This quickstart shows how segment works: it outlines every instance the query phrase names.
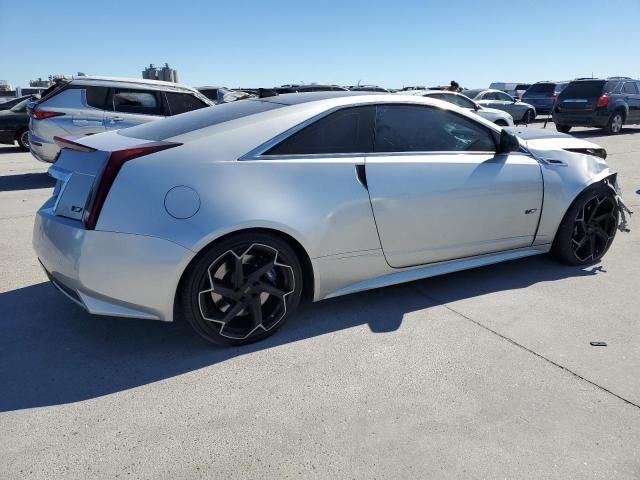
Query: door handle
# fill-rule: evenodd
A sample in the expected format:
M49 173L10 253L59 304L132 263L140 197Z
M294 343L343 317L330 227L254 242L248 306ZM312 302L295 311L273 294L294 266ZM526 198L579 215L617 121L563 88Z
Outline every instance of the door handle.
M116 116L108 118L113 122L119 122L124 120L124 118L119 116Z

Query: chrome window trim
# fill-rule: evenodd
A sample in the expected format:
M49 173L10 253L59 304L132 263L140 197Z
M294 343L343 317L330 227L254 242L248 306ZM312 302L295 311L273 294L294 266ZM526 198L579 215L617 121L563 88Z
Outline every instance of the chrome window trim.
M263 153L315 122L339 110L364 106L401 105L421 106L428 108L435 108L453 113L477 124L491 133L499 133L496 129L478 122L473 119L447 108L433 105L421 104L405 101L394 101L392 102L363 102L333 107L325 111L313 116L289 129L284 131L238 158L239 161L282 160L282 161L308 159L339 158L385 156L447 154L457 155L462 154L491 154L498 155L497 150L493 152L481 151L421 151L399 152L361 152L339 153L313 154L267 155Z

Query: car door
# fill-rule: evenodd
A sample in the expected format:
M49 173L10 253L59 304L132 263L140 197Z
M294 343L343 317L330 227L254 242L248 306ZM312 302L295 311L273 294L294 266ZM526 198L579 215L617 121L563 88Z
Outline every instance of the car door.
M494 133L486 126L457 113L432 107L403 104L382 104L377 107L374 152L365 158L367 181L373 211L385 257L390 266L398 268L424 264L531 246L534 239L542 204L542 176L539 164L525 153L498 154Z
M85 87L77 89L81 97L82 107L70 109L71 119L73 131L73 135L90 135L103 132L105 131L104 119L105 113L105 107L108 91L108 87L95 86L89 85Z
M164 118L164 111L162 93L161 91L139 89L119 88L112 88L110 92L105 115L105 126L106 130L127 128L147 122Z

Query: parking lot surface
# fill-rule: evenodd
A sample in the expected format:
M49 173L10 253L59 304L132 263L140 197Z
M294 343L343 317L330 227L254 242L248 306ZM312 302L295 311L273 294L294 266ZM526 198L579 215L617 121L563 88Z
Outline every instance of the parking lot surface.
M52 185L44 165L6 145L0 153L0 479L170 478L395 478L640 479L640 213L631 217L631 233L620 233L602 263L585 268L569 267L540 256L334 299L307 306L273 337L248 347L218 348L204 344L182 324L90 316L49 286L30 245L34 213L50 194ZM640 128L625 128L620 136L602 138L600 130L577 129L575 133L607 148L609 164L618 171L625 198L632 210L640 211ZM605 341L607 347L591 347L590 341Z

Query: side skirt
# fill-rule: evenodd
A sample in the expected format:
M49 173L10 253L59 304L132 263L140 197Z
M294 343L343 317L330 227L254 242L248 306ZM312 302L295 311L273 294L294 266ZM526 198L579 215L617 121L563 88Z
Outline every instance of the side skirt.
M536 246L471 257L404 269L355 282L321 296L315 300L331 298L366 290L388 286L455 272L502 262L540 254L549 253L552 244L545 244ZM333 268L351 268L350 261L353 257L341 259L342 267L335 263Z

